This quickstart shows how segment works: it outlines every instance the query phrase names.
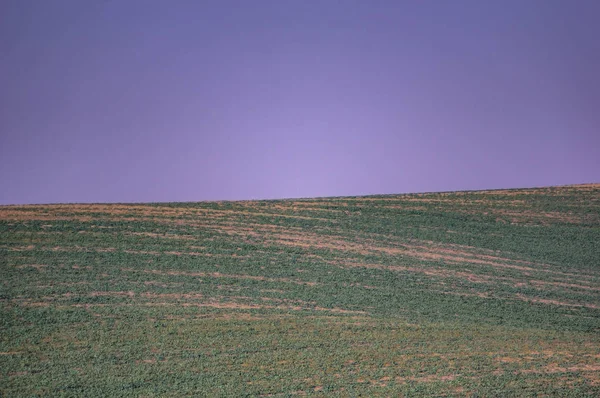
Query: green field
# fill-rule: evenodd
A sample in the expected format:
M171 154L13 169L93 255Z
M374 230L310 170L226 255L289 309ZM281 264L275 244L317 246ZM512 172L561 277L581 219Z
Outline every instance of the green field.
M287 200L230 202L0 206L0 320L0 396L154 397L163 396L600 396L600 184L532 189Z

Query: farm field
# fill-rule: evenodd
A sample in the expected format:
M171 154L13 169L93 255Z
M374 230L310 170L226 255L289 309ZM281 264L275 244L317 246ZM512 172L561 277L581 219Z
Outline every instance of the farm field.
M272 397L309 396L600 396L600 184L527 189L261 201L127 204L83 204L0 206L0 396L122 397L195 396Z

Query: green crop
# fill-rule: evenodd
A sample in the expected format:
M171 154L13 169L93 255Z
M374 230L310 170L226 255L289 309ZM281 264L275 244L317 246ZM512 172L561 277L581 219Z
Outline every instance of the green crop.
M535 189L241 202L0 206L0 396L98 396L281 396L600 396L600 185L586 185Z

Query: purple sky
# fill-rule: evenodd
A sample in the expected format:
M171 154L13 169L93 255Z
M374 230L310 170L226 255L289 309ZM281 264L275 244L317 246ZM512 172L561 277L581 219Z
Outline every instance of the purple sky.
M499 1L301 0L296 1L118 0L1 0L0 11L0 204L71 202L138 202L331 196L557 185L600 181L600 1L532 0Z

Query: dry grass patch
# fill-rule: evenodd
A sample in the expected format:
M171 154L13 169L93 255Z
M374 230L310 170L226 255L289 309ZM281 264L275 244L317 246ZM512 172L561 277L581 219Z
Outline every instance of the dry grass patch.
M594 309L600 309L600 305L588 303L578 303L562 301L557 300L543 299L535 297L530 297L520 294L516 294L515 297L520 300L530 302L544 304L561 306L576 307L584 307Z
M320 235L308 232L304 232L300 234L275 234L265 239L266 244L274 244L312 249L324 249L343 252L351 252L363 255L381 253L392 255L406 256L428 261L442 261L454 263L486 265L498 268L508 268L526 272L547 272L562 275L569 275L561 272L550 270L548 265L494 256L473 251L467 246L454 245L446 247L435 245L400 243L391 244L384 246L379 242L369 239L364 239L360 242L347 240L341 237L335 237L327 235ZM516 264L536 265L536 267L521 265Z
M179 235L162 233L142 232L129 232L124 235L135 236L142 236L155 238L162 239L167 239L182 240L195 241L200 239L192 235Z
M20 265L16 267L20 269L27 268L34 268L38 270L39 271L48 267L48 265L42 264L23 264L25 265Z
M273 282L279 282L292 283L302 285L315 286L319 283L287 278L272 278L261 276L238 274L225 274L218 272L196 272L174 271L164 271L143 269L141 272L158 275L184 276L193 277L227 278L238 279L245 279L262 281ZM121 271L130 272L135 272L139 270L131 268L121 268Z

